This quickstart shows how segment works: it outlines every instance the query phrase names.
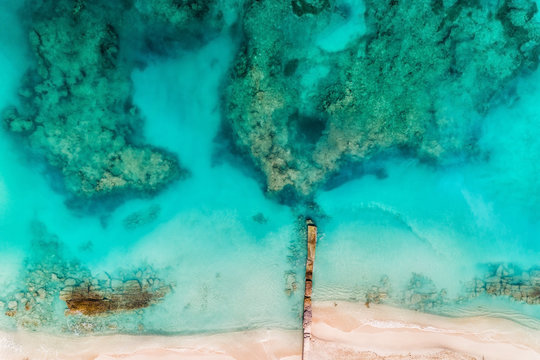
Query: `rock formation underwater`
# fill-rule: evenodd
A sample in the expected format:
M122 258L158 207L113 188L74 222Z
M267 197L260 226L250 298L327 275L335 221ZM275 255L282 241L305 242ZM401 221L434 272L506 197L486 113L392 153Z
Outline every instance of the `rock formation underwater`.
M365 1L365 11L358 12L338 0L247 1L235 3L241 40L236 58L223 88L223 126L228 129L236 148L248 156L264 176L266 191L291 198L308 196L347 164L363 162L388 151L399 151L426 161L445 163L474 154L481 118L518 74L537 68L540 40L536 2L528 0L505 0L495 4L481 0ZM144 1L92 2L81 0L27 2L25 9L33 15L27 25L30 48L36 62L26 75L20 89L20 105L5 110L3 116L7 129L25 139L32 148L63 174L66 189L77 197L86 199L119 192L152 193L189 173L174 154L144 143L141 133L144 119L132 101L133 86L130 75L135 67L144 65L134 53L157 53L166 56L167 48L190 38L201 43L210 31L234 31L223 26L224 3L219 1L163 0ZM320 35L336 21L346 22L352 16L363 16L367 30L338 49L327 49L318 42Z
M339 1L250 2L244 17L244 40L233 68L225 99L225 117L238 146L250 155L266 177L268 191L310 194L331 175L350 162L361 162L389 150L398 150L427 161L445 163L474 153L480 119L490 108L494 99L518 74L536 69L538 63L540 29L536 19L537 7L534 1L501 1L497 6L484 1L368 1L364 2L367 32L338 51L325 51L317 42L317 34L336 17L347 18L354 11L339 6ZM311 11L298 11L298 4L317 3L318 7L303 6ZM313 68L322 68L315 76Z

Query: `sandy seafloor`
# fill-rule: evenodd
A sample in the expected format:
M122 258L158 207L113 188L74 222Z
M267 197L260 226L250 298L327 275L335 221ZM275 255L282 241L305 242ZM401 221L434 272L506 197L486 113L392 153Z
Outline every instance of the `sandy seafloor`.
M219 89L235 51L236 42L226 34L193 51L179 50L167 58L148 58L148 66L131 74L135 87L134 100L145 117L144 132L147 142L176 153L193 175L188 179L174 184L153 198L129 200L111 211L97 215L81 214L65 205L66 195L50 184L55 180L41 161L31 158L15 138L0 130L0 300L5 305L23 286L25 270L38 250L31 246L32 228L38 222L58 238L68 259L76 259L95 274L106 272L110 274L151 266L162 279L174 284L172 292L156 305L121 319L120 327L134 335L80 336L73 334L61 307L47 326L34 333L19 327L13 319L0 315L0 359L299 359L302 286L291 293L285 291L291 273L301 282L303 267L302 245L295 210L266 198L252 171L230 156L216 156L220 118ZM512 265L527 269L540 265L540 165L540 71L518 80L516 95L511 104L500 104L485 117L479 143L482 151L490 152L489 160L438 168L401 158L380 160L387 177L365 176L317 193L316 201L327 216L318 222L320 234L314 283L314 355L322 359L398 359L483 359L540 359L540 305L530 305L502 297L461 298L465 282L484 275L489 263ZM29 64L25 37L15 14L16 2L1 1L0 22L6 24L0 35L0 108L17 102L16 93L22 75ZM445 289L449 301L429 309L430 315L405 309L398 296L386 305L364 306L366 289L386 278L396 294L406 293L413 273L425 275L436 290ZM137 227L125 227L125 218L158 207L158 217ZM341 37L350 38L350 24L335 24ZM256 214L263 214L266 222L253 221Z

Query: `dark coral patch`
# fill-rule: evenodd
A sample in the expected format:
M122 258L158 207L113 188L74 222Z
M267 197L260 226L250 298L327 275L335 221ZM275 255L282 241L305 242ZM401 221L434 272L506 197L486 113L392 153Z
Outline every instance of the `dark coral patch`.
M302 16L307 14L311 14L315 15L328 8L330 4L329 0L291 0L291 4L293 12L298 16Z
M138 280L128 280L117 285L111 288L102 289L92 286L90 282L85 282L74 288L64 288L60 294L60 298L65 301L68 308L68 314L81 314L91 316L105 314L110 312L127 311L135 310L147 307L156 302L166 295L169 290L168 286L153 290L142 286Z

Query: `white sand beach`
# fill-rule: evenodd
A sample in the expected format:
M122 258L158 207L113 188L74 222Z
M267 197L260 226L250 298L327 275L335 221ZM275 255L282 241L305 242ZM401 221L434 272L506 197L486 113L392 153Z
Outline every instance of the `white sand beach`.
M312 359L341 359L392 360L403 359L508 360L512 359L527 360L540 359L540 331L530 329L508 320L484 317L450 318L426 314L380 305L373 305L368 308L364 304L343 302L314 302ZM118 335L112 336L64 337L25 332L5 332L0 334L0 360L111 360L115 359L130 360L170 360L174 359L235 360L273 359L286 360L301 360L302 335L300 331L272 329L268 330L261 329L249 331L207 335L183 336L138 336Z
M521 359L540 359L540 331L527 328L509 320L483 317L451 318L427 314L380 305L372 305L367 309L363 304L342 302L315 303L313 331L313 359L446 359L498 359L502 360Z

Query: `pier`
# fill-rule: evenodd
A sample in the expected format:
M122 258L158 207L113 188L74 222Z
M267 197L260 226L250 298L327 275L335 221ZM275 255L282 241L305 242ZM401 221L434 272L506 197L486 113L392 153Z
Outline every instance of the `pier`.
M312 303L311 299L312 293L312 283L317 237L317 227L309 218L306 222L307 226L307 256L305 276L305 289L303 315L303 341L302 360L310 360L311 335L312 317Z

